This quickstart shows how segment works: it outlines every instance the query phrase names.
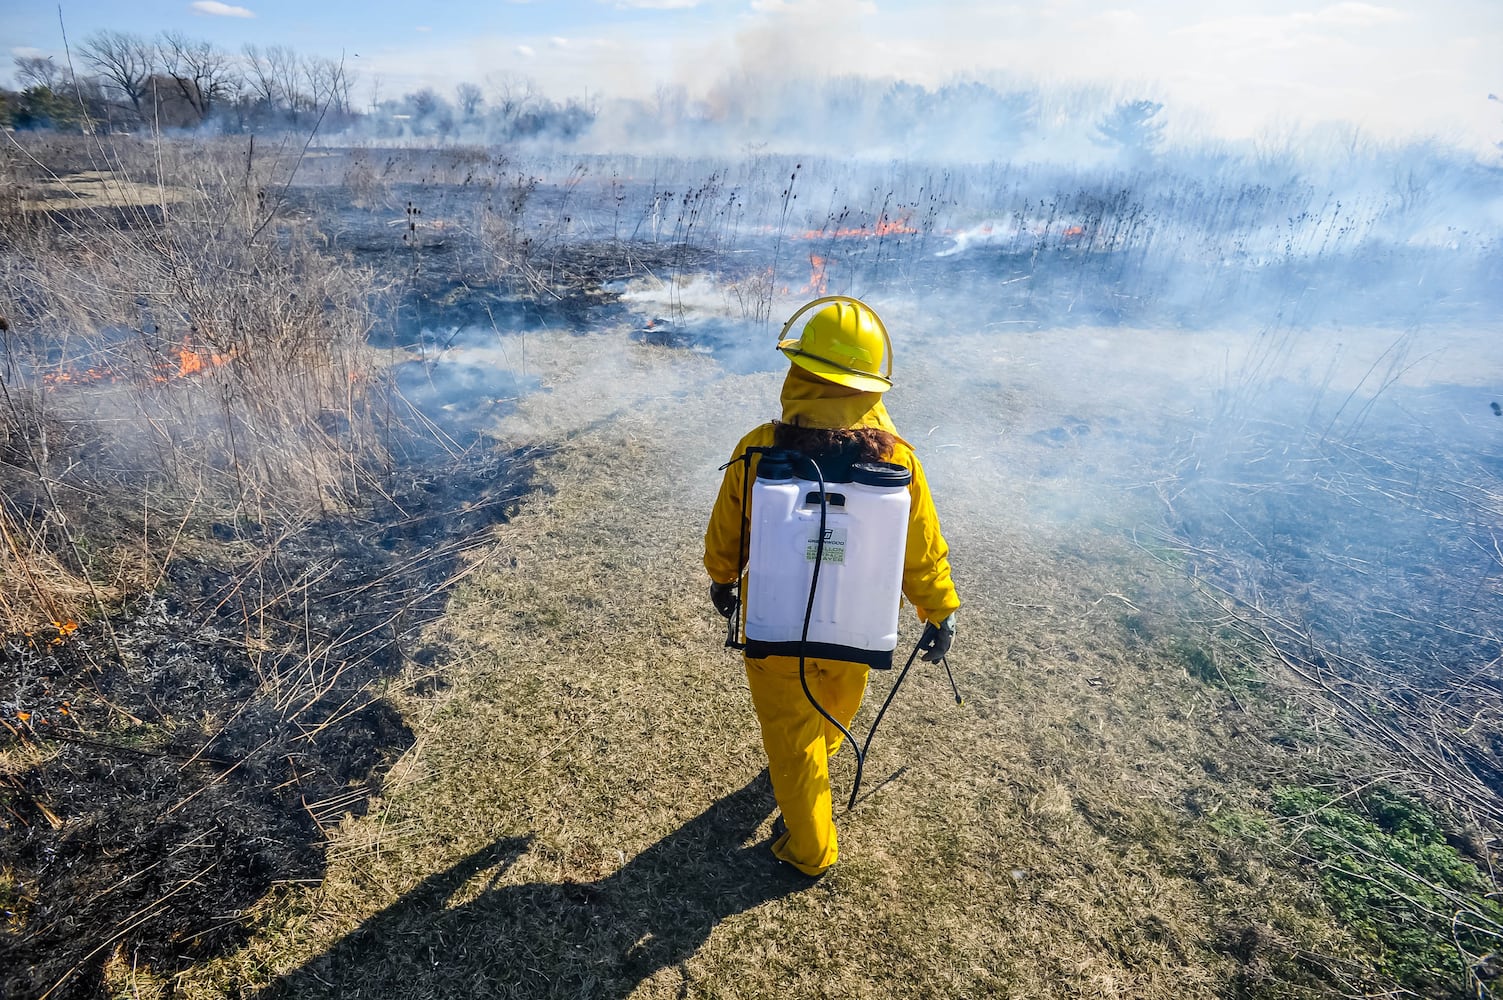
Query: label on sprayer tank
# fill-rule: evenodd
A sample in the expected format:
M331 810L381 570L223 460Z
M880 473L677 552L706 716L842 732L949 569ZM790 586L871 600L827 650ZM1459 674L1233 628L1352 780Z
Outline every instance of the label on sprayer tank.
M823 564L845 564L847 527L826 527L824 534L824 547L820 557ZM805 562L814 562L819 551L819 536L817 528L808 540L805 555Z

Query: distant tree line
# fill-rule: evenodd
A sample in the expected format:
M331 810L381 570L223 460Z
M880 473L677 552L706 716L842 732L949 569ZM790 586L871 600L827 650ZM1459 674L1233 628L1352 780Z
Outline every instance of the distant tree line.
M706 147L776 141L827 150L834 156L882 151L899 157L915 153L957 159L1004 159L1038 143L1074 133L1080 147L1095 147L1133 162L1153 157L1163 144L1163 104L1150 100L1115 100L1105 89L1046 89L1040 86L996 84L962 78L933 87L901 80L845 75L826 77L784 77L773 82L729 76L712 85L702 97L694 98L683 86L661 86L649 101L628 102L617 112L632 135L660 135L669 141L701 139Z
M579 139L596 127L603 111L594 101L554 101L524 78L497 74L480 83L460 82L449 95L430 88L383 99L379 76L364 80L342 59L302 55L286 45L246 45L235 53L171 30L151 37L120 31L98 31L76 46L70 65L37 55L15 57L18 91L0 91L0 124L19 129L113 132L202 129L235 134L283 129L341 132L354 129L376 138L422 137L442 141L480 142ZM732 74L693 97L681 86L662 86L646 100L612 100L605 112L616 140L669 147L752 148L767 142L801 142L815 149L847 144L852 152L889 151L895 154L1000 158L1073 127L1082 143L1138 163L1157 154L1163 139L1162 104L1146 99L1112 102L1099 92L1069 108L1037 87L1000 87L974 81L952 82L932 89L909 82L850 76L769 81L737 78Z
M237 54L173 30L151 37L121 31L101 31L88 36L75 51L73 64L60 64L52 57L16 56L14 68L20 91L0 91L0 120L12 128L107 132L212 127L225 131L242 131L261 126L298 125L309 113L347 120L354 114L352 99L354 77L341 60L300 55L285 46L246 46Z
M487 77L485 87L466 81L455 86L452 100L434 89L426 87L394 101L374 102L366 126L376 136L420 135L455 140L502 140L517 141L547 138L566 141L580 138L591 128L599 115L596 106L572 99L561 104L540 93L528 79L503 74Z
M472 83L460 83L452 101L430 89L381 100L379 78L369 82L370 102L360 107L354 95L359 75L342 59L302 55L286 45L246 45L236 53L172 30L150 37L122 31L100 31L89 36L75 50L71 65L41 56L15 56L16 90L0 89L0 126L96 133L202 129L231 133L313 127L336 131L362 125L379 134L457 138L482 132L492 138L578 137L591 126L596 112L576 100L561 105L539 94L527 83L509 78L493 79L489 92Z

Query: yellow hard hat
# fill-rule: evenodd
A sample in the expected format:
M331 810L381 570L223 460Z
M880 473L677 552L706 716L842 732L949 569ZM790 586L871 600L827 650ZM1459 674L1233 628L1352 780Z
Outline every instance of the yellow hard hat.
M862 301L846 296L828 296L811 301L794 313L783 327L777 347L795 364L828 381L861 391L884 392L892 386L891 342L884 325L876 313ZM799 339L783 339L801 315L821 306L804 326Z

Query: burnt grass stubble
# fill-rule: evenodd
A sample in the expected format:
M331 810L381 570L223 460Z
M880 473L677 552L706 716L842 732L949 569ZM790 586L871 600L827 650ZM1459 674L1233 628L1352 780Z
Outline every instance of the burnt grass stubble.
M986 289L986 321L1039 327L1083 324L1192 326L1259 312L1298 264L1208 273L1196 298L1153 293L1172 277L1144 251L1073 244L986 247L945 258L946 237L928 231L898 238L759 244L749 236L730 249L622 235L607 239L535 228L511 233L502 256L474 230L418 225L418 218L469 213L477 192L415 184L390 186L382 205L357 210L337 184L290 189L287 208L319 220L330 248L374 263L405 292L371 340L420 355L394 368L393 383L423 416L400 426L381 500L354 514L328 515L287 533L244 520L205 526L222 558L176 558L156 590L70 635L8 636L0 645L0 702L53 707L0 735L11 747L31 742L48 753L0 787L0 848L18 876L8 907L21 912L0 941L5 995L95 996L112 956L168 974L236 946L248 932L243 912L279 883L318 880L324 871L325 830L366 809L388 766L413 740L397 711L375 692L400 674L421 691L443 685L443 649L422 643L421 626L442 612L444 587L461 569L464 553L530 489L534 448L497 453L477 432L477 421L502 403L469 384L463 400L440 374L447 328L553 326L580 332L627 315L611 286L626 279L714 270L724 281L742 280L780 262L774 284L792 285L817 253L837 286L915 298ZM1253 601L1270 592L1310 593L1300 539L1338 511L1308 507L1306 518L1290 524L1287 508L1232 511L1275 552L1253 551L1227 528L1228 495L1220 488L1203 491L1188 473L1166 525L1197 554L1214 551L1203 569ZM1342 640L1320 628L1331 608L1258 606L1308 640L1284 645L1285 654L1310 664ZM733 324L699 328L670 321L638 336L649 343L716 348L745 332ZM1281 303L1279 319L1293 327L1322 321L1318 304L1331 296ZM545 185L534 192L533 211L544 219L562 217L564 196ZM1355 299L1370 313L1392 317L1395 303L1370 293ZM1328 282L1348 263L1364 284L1374 261L1325 262ZM1493 758L1498 749L1473 744L1458 754ZM1484 783L1497 794L1500 772L1483 765ZM1380 525L1355 542L1380 549ZM392 206L406 204L406 227L394 227ZM1247 591L1249 564L1269 575ZM1407 263L1385 249L1383 270Z
M1347 723L1389 754L1430 797L1496 830L1503 822L1503 737L1478 721L1503 713L1503 685L1494 670L1503 654L1497 604L1503 588L1497 526L1503 507L1503 427L1486 388L1445 384L1421 387L1389 386L1358 407L1324 400L1285 384L1268 390L1280 413L1312 413L1305 423L1223 416L1199 427L1200 443L1182 453L1172 496L1165 495L1165 526L1186 546L1187 570L1234 604L1234 630L1269 647L1310 686L1322 690Z
M476 430L499 404L479 398L449 409L422 397L423 381L409 373L387 437L391 455L377 500L351 513L329 513L294 528L274 528L243 517L200 526L212 557L176 557L157 588L67 635L52 627L0 639L0 703L48 707L7 721L6 746L34 746L39 763L4 776L0 791L0 849L15 874L0 951L0 996L94 997L105 993L105 969L112 959L167 975L235 947L247 934L246 910L279 884L321 880L328 832L347 815L362 815L389 767L414 739L380 689L400 676L419 696L444 687L444 651L421 640L422 627L444 611L445 592L491 524L506 520L529 489L541 446L499 449ZM428 297L420 282L411 283L419 307ZM397 253L387 263L405 267L411 258Z
M443 611L444 589L488 525L504 520L527 489L536 451L519 449L440 464L433 456L395 471L389 498L356 515L326 517L275 538L253 524L214 523L210 532L246 557L228 566L181 559L169 566L162 587L129 603L113 620L113 642L98 623L87 624L56 646L38 637L9 637L0 648L5 700L54 708L8 739L35 740L52 751L41 764L7 778L0 848L24 881L25 930L7 936L2 953L7 996L35 996L61 983L53 997L100 995L104 965L118 947L125 961L169 973L234 946L246 931L242 913L277 883L320 879L325 867L324 834L347 814L361 815L387 768L413 740L399 713L378 693L382 681L407 673L419 694L444 684L440 650L419 640L422 627Z

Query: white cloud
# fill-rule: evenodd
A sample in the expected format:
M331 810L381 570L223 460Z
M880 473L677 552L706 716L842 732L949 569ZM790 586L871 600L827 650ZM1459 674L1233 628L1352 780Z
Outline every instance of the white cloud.
M862 0L856 3L850 3L845 0L751 0L751 10L757 14L773 14L806 15L806 17L821 17L825 20L842 15L876 14L876 5L868 0Z
M1142 27L1144 23L1142 16L1134 11L1122 9L1108 9L1100 12L1095 18L1102 27L1109 30L1120 31L1136 30Z
M428 33L432 31L431 26L425 25L418 25L413 30L419 33Z
M617 9L659 9L663 10L676 9L687 9L697 7L701 0L613 0ZM608 0L601 0L601 2L608 2Z
M214 0L197 0L190 4L190 8L197 13L214 16L244 18L255 18L255 13L247 8L228 4Z
M1343 2L1322 9L1314 13L1312 20L1319 23L1347 26L1361 26L1390 23L1405 19L1406 15L1397 9L1358 2Z
M570 47L570 39L560 36L555 36L549 39L550 46L556 49L564 49Z
M522 56L525 58L531 58L535 56L535 51L531 46L525 45L517 45L514 50L517 54Z
M1358 2L1341 2L1312 12L1306 11L1278 15L1253 13L1214 17L1171 30L1170 34L1198 39L1205 44L1219 44L1242 48L1255 44L1272 45L1282 47L1308 39L1322 38L1331 32L1385 26L1406 20L1409 15L1397 9Z

